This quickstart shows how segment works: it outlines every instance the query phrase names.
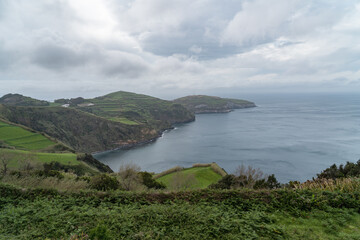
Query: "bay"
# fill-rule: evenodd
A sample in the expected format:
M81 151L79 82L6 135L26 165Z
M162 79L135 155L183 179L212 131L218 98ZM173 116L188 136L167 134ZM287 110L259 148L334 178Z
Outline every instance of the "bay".
M287 182L291 180L306 181L334 163L339 164L349 161L356 162L360 157L360 94L242 94L231 96L254 101L258 107L249 109L240 109L229 113L219 114L197 114L195 122L178 125L172 130L164 132L163 136L153 143L126 150L115 150L93 155L99 160L108 165L116 172L122 164L134 163L140 166L143 171L160 172L175 166L189 167L195 163L207 163L216 162L230 174L241 164L259 168L265 173L270 174L274 173L278 180L282 182Z

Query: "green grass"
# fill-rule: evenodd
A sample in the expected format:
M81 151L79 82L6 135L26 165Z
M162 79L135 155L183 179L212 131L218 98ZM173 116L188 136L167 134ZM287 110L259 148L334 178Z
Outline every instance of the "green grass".
M57 162L67 165L76 165L81 163L77 160L77 156L76 154L68 153L44 153L32 152L20 150L4 149L0 149L0 154L4 153L12 157L9 164L9 168L14 169L14 170L19 168L24 160L29 160L34 163L49 163L54 161Z
M274 214L274 218L277 219L276 226L281 226L284 232L287 232L293 240L300 239L328 240L335 239L360 239L360 214L359 214L352 210L340 209L328 209L331 211L325 211L315 210L309 213L305 213L303 217L298 217L283 213L279 214L279 213Z
M188 121L192 119L193 115L180 105L177 105L172 102L145 95L119 91L103 96L91 99L85 99L85 103L93 103L93 106L85 107L75 107L79 110L86 111L98 116L114 121L123 123L129 125L148 124L157 128L160 123L161 127L166 126L165 122L175 123L176 122Z
M189 177L187 176L192 175L194 176L196 180L194 184L189 188L194 189L201 189L205 188L211 184L218 182L221 178L221 174L220 176L217 172L216 174L211 167L195 167L191 168L185 169L181 171L168 174L157 179L157 181L163 183L167 186L170 186L177 174L181 174L184 178Z
M51 146L56 144L50 140L42 135L41 134L32 132L17 126L11 125L0 121L0 140L13 147L17 149L28 150L40 150Z
M129 125L138 125L140 124L136 122L128 119L126 118L121 118L113 117L108 119L114 121Z

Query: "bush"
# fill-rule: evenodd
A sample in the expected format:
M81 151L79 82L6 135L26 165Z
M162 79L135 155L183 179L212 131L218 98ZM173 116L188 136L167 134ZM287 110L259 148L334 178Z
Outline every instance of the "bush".
M235 176L231 174L230 174L223 177L216 183L210 185L209 188L212 189L230 189L233 184L235 180L234 181Z
M175 166L177 167L174 167L165 171L162 172L156 175L154 178L157 179L161 177L169 174L172 173L180 171L181 171L185 168L179 166Z
M112 238L110 238L108 230L106 226L101 224L101 226L99 223L99 225L91 230L89 235L90 239L95 240L109 240Z
M278 188L280 187L280 183L278 182L276 178L273 174L267 177L267 179L263 178L255 181L250 177L242 175L238 176L236 176L231 174L225 176L216 183L210 185L209 188L214 189L234 189L243 188L264 189L273 189Z
M123 189L124 189L129 191L134 190L144 189L144 187L141 180L139 175L140 167L134 164L127 164L121 166L117 175L120 179L120 183Z
M56 170L35 170L34 173L34 175L41 177L54 177L58 179L63 179L64 177L62 173Z
M115 177L112 177L106 174L100 174L102 175L98 175L91 178L90 182L90 186L95 189L98 190L104 191L109 190L114 190L118 188L119 188L119 183Z
M336 164L334 164L326 169L316 176L320 179L324 178L327 179L347 178L348 177L359 177L360 175L360 160L358 160L357 163L346 162L345 167L342 163L338 168Z
M163 189L167 187L164 184L160 183L153 179L153 178L152 174L149 173L145 171L146 172L139 172L139 175L142 181L142 182L146 187L156 189Z

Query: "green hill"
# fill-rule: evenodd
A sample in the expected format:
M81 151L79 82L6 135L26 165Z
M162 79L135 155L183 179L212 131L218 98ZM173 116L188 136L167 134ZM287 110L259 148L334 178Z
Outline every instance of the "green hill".
M8 121L25 126L40 132L45 133L51 137L60 141L80 152L94 152L108 150L131 145L141 142L151 141L159 137L162 131L169 128L175 123L189 122L194 120L194 115L181 105L168 101L144 95L126 92L116 92L104 96L91 99L77 98L57 100L49 106L40 106L36 104L35 106L18 106L18 104L0 104L0 116Z
M214 183L218 182L226 173L224 170L219 167L215 162L211 164L195 164L190 168L184 168L176 167L154 176L157 181L164 184L167 188L175 190L186 189L203 189Z
M159 130L161 129L170 127L173 123L180 123L192 121L194 120L194 116L182 106L178 104L174 104L173 102L141 94L130 93L130 92L119 91L103 96L92 99L83 99L83 101L75 106L78 110L85 111L108 119L114 121L130 125L139 125L137 124L149 125Z
M222 98L213 96L199 95L191 95L193 96L188 96L180 98L174 100L174 102L182 105L192 112L197 113L220 113L229 112L235 109L247 108L256 107L254 103L249 101L238 99Z
M50 104L49 102L41 100L33 99L35 98L28 97L18 94L7 94L0 98L0 104L3 104L17 106L49 106Z
M7 106L3 105L0 109L0 115L7 120L14 123L24 125L39 132L43 132L52 137L59 140L79 152L92 152L106 150L119 147L126 144L134 143L138 141L154 138L158 136L158 132L145 126L131 126L127 125L90 114L85 112L70 108L56 107L27 107Z

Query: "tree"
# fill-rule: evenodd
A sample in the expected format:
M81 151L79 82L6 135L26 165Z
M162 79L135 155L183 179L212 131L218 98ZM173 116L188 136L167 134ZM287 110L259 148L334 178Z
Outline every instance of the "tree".
M247 166L246 168L243 164L239 166L238 166L235 172L235 176L237 177L237 181L236 185L239 185L236 187L246 187L250 188L254 187L255 183L260 180L263 179L264 179L264 173L259 169L260 168L256 169L251 166Z
M138 173L142 181L142 182L146 187L150 188L159 189L163 189L167 187L163 184L158 182L154 179L153 178L152 174L149 173L145 171L146 172L140 172Z
M13 160L14 154L9 152L6 152L2 151L4 152L0 152L0 157L1 171L2 175L6 175L9 169L8 167L11 160L12 158Z
M140 168L138 165L134 164L124 164L126 165L122 165L119 169L119 171L117 174L120 179L120 183L123 189L130 191L130 190L134 190L141 184L141 180L139 174Z

